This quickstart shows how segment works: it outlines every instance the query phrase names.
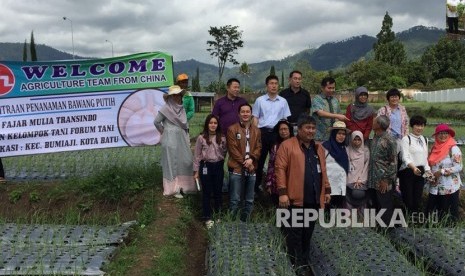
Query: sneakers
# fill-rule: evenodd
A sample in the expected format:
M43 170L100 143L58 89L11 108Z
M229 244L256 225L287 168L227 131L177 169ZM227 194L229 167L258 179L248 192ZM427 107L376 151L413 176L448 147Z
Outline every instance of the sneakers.
M174 197L180 199L184 198L182 194L180 193L178 193L174 195Z
M6 184L7 181L6 180L4 177L0 177L0 184Z
M207 220L205 223L205 225L207 229L211 229L214 225L214 221L212 220Z

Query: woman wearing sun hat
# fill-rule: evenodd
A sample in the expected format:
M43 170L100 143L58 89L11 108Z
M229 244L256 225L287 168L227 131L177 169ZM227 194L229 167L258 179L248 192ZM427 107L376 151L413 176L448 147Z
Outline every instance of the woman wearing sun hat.
M438 209L440 218L448 214L453 222L457 221L459 217L458 211L459 201L459 192L461 184L461 179L459 174L462 170L462 154L454 139L455 135L455 131L446 124L440 124L436 127L434 135L435 141L432 147L431 152L428 158L428 162L435 177L435 181L430 184L429 195L427 207L427 213Z
M349 169L349 160L345 145L346 135L350 130L346 128L346 124L342 121L336 121L328 130L330 133L330 138L322 144L325 150L327 173L331 188L331 207L336 208L343 208L344 199L346 194L346 182Z
M177 85L169 86L169 92L164 95L165 105L161 108L154 121L155 126L162 136L160 141L162 150L161 162L162 166L164 195L173 195L178 198L182 198L182 192L192 192L196 190L193 175L193 159L188 134L188 124L186 114L182 102L182 98L185 91Z

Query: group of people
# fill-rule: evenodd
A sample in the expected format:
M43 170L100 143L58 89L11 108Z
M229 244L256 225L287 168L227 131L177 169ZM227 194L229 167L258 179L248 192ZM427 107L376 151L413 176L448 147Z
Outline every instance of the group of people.
M438 124L433 135L434 143L429 151L428 140L422 135L427 119L416 114L410 119L404 106L400 104L401 92L397 89L390 89L386 94L387 104L376 112L368 103L368 89L359 86L354 92L354 101L342 115L338 99L334 95L336 81L328 76L321 81L321 92L312 99L307 91L301 87L302 72L292 71L289 76L289 87L279 92L279 79L272 74L265 79L266 93L257 98L253 106L239 96L240 80L233 78L227 81L227 95L216 101L212 113L206 117L202 133L197 138L193 157L189 146L187 117L182 105L184 89L178 86L171 86L166 96L166 103L155 120L155 124L161 133L164 194L182 197L181 193L195 190L193 182L199 180L203 194L203 216L208 228L214 224L213 215L221 210L224 173L223 167L226 159L229 177L229 208L232 216L239 216L241 221L248 221L252 212L255 194L264 192L269 195L277 208L295 209L300 208L356 208L360 210L366 207L386 210L381 218L388 226L394 210L393 194L400 190L407 214L419 213L425 182L430 186L426 212L438 210L441 216L457 221L461 180L459 174L462 170L462 155L454 140L455 132L448 124ZM286 227L284 231L291 260L295 266L305 267L308 263L309 245L315 222L306 227ZM268 172L262 171L268 157Z

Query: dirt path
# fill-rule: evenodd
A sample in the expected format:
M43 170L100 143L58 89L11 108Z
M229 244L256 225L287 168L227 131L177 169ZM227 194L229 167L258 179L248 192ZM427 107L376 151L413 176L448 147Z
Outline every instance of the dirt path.
M137 256L135 256L136 263L127 271L127 275L142 275L146 274L148 270L156 264L159 257L157 254L159 248L168 241L168 236L166 230L175 227L181 217L180 203L176 199L163 197L157 204L157 218L143 230L147 233L140 236L141 240L137 242L138 245ZM206 274L205 267L205 253L207 244L206 237L206 233L202 223L194 218L189 224L184 233L187 239L186 250L187 250L184 262L186 269L185 275L194 276L202 276Z
M202 276L206 275L207 271L205 269L205 256L208 243L206 238L207 234L204 225L198 220L194 220L190 225L187 233L188 243L188 253L185 261L187 268L187 275L192 276Z
M157 208L157 217L154 222L150 223L143 231L147 234L138 235L141 240L138 244L137 254L135 257L136 263L127 271L127 275L144 275L156 262L158 257L157 254L157 247L163 244L167 240L167 235L165 230L171 226L175 225L180 216L180 211L173 199L162 198L160 202L153 208Z

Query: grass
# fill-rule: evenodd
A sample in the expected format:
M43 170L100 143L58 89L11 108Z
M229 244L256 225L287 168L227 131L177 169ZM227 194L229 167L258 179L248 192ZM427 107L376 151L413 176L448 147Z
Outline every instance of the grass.
M151 268L146 275L181 275L186 273L185 269L185 265L182 264L182 260L186 260L186 255L188 251L187 244L187 238L190 234L187 232L189 224L194 218L192 215L192 211L189 206L182 204L180 217L175 224L162 231L166 231L167 238L165 243L157 247L156 254L158 257ZM171 215L170 213L165 215Z

